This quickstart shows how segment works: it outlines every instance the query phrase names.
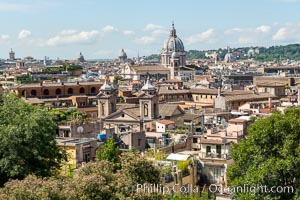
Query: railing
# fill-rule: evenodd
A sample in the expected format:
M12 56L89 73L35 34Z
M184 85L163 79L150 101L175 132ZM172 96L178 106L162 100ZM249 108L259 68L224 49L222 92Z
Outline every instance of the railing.
M206 152L208 153L202 152L200 153L199 154L200 158L216 159L227 159L228 155L227 157L227 154L214 153Z

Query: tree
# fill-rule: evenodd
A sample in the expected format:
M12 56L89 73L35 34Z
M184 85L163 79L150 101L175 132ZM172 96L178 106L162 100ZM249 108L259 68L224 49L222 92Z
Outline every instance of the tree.
M117 145L115 143L113 138L109 138L105 144L96 152L96 158L98 161L105 160L109 161L113 163L114 163L118 162L119 158L119 149Z
M285 188L285 192L266 192L261 189L260 192L252 193L241 192L234 194L240 199L299 199L300 181L300 172L299 168L300 164L300 108L289 108L283 113L278 112L280 111L273 112L271 116L266 118L256 120L248 129L248 138L233 146L231 156L235 162L230 167L227 173L229 180L229 184L234 187L247 185L250 186L261 186L270 189L274 186L279 188Z
M55 140L55 134L56 126L52 119L52 116L47 111L24 102L15 95L4 93L0 107L0 182L0 186L4 184L9 178L16 178L21 179L30 174L34 174L38 176L49 176L59 169L62 161L66 158L64 153L60 151Z
M80 199L84 200L95 199L116 199L129 200L133 199L148 200L158 200L165 199L161 193L143 192L136 192L136 184L138 183L142 184L159 183L159 169L151 164L151 163L139 155L127 153L120 158L120 163L113 163L106 160L103 160L99 162L90 162L86 165L75 172L73 178L39 178L31 175L22 180L13 180L6 183L4 188L0 189L0 199L47 199L70 200ZM116 171L114 169L116 164L121 164L121 168Z

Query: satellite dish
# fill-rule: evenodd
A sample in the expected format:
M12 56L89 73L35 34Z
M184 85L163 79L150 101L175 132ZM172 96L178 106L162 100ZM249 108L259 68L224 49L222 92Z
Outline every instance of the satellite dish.
M84 130L85 129L81 126L79 126L78 125L77 130L78 133L82 133Z

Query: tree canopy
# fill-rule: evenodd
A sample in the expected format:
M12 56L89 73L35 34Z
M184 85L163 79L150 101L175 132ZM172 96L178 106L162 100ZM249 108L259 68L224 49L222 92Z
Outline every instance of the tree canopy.
M229 184L234 187L247 185L250 186L261 186L266 188L270 191L265 192L264 189L254 193L241 192L234 194L240 199L299 199L300 195L300 172L299 168L300 164L300 108L289 108L283 113L276 111L269 117L258 120L248 128L248 138L233 146L231 153L234 163L230 167L227 174L229 180Z
M23 101L13 94L8 94L4 93L2 97L0 108L0 182L0 186L4 184L9 178L16 178L21 179L30 174L34 174L38 176L49 176L59 169L61 163L65 158L65 154L61 152L55 141L55 130L56 126L52 119L52 117L47 111L37 107L35 107Z
M122 154L120 161L121 167L115 171L116 167L114 166L117 164L104 160L97 162L89 162L85 167L78 169L72 178L65 177L63 178L39 178L31 175L20 181L18 180L14 180L6 183L4 188L0 189L0 199L46 199L69 200L84 199L82 200L97 199L124 199L159 200L164 199L163 195L159 193L141 192L136 192L136 184L144 184L159 183L160 179L160 172L158 168L154 166L144 158L139 155L131 153Z
M105 160L115 163L118 162L119 158L119 149L115 142L113 138L109 138L105 144L98 150L96 154L96 158L98 161Z

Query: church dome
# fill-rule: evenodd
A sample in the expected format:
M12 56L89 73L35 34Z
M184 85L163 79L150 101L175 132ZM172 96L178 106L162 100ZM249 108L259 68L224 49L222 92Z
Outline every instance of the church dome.
M176 34L176 30L173 23L172 25L172 29L171 29L169 37L165 42L163 47L163 51L174 52L172 51L180 52L184 51L184 47L183 43L179 37L178 38Z
M148 91L155 90L155 88L151 83L149 79L150 78L148 78L145 84L142 88L143 91Z
M108 83L106 79L105 80L105 81L103 85L102 85L100 89L101 91L105 91L108 90L109 91L113 89L113 87L109 84Z
M119 54L119 57L127 57L127 55L125 51L123 50L125 49L122 49Z

